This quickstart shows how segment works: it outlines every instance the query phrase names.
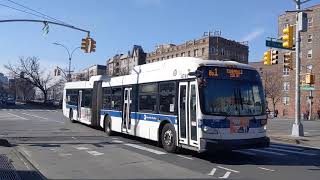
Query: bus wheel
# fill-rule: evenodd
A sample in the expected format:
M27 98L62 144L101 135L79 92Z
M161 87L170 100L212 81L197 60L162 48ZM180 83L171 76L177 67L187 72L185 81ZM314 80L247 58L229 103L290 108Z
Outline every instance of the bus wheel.
M71 123L74 123L73 116L73 111L74 110L70 109L69 114L69 119Z
M163 129L161 135L161 140L163 147L167 152L171 152L172 153L176 152L177 148L176 143L176 133L174 128L172 124L168 123L163 127Z
M109 136L112 136L113 135L113 131L111 129L111 122L109 118L108 117L107 115L104 119L104 129L105 133Z

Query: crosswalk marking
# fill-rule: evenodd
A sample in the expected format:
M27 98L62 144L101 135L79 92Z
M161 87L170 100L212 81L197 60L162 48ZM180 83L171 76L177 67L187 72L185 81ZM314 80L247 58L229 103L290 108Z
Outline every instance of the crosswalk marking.
M80 147L82 146L78 147L74 147L78 150L86 150L90 148L85 147Z
M96 156L103 155L105 153L101 153L97 151L86 151L90 154Z
M221 179L227 179L230 175L231 173L232 172L228 171L224 174L224 176L218 178Z
M305 149L301 148L300 148L288 146L279 145L271 144L270 147L281 148L289 149L294 150L302 151Z
M281 156L285 156L286 154L276 152L263 150L261 149L249 149L249 151L251 151L263 153L277 155Z
M124 145L132 147L138 149L150 152L155 154L160 155L167 154L164 152L160 151L149 148L142 146L134 144L128 143L124 144Z
M289 150L274 148L266 148L266 149L278 151L283 152L293 153L298 154L312 156L316 155L317 154L302 152Z
M25 118L11 113L8 113L9 115L17 117L24 120L29 120Z

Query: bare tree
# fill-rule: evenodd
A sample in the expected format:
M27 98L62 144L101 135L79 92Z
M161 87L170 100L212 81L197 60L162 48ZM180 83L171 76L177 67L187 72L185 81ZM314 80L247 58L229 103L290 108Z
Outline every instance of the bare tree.
M264 82L266 97L272 101L273 109L274 112L276 109L276 104L280 101L283 94L283 82L282 75L277 72L267 72L269 73L265 73L263 78Z
M45 71L40 69L40 65L39 58L35 57L29 57L25 58L21 57L20 56L19 61L16 65L9 64L4 66L7 70L8 69L10 74L14 77L18 77L24 79L39 89L43 94L44 98L44 102L46 102L49 88L54 85L53 83L53 79L50 73L45 73Z

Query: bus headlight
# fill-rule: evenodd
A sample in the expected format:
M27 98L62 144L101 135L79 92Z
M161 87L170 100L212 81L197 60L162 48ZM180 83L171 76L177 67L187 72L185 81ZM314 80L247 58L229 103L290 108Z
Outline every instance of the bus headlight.
M203 126L202 131L203 129L203 132L211 134L218 134L218 129L209 127L210 126Z
M267 119L262 119L261 122L262 127L263 126L267 125Z

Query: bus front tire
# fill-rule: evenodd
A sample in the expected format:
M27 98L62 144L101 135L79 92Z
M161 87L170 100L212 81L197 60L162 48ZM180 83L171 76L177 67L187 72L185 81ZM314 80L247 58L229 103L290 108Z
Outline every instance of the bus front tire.
M111 123L110 119L106 116L104 122L104 130L107 135L108 136L112 136L113 135L113 131L111 129Z
M69 114L69 119L71 123L72 123L76 122L73 120L73 111L74 110L70 109Z
M174 153L177 151L176 140L176 134L175 129L173 125L169 123L165 124L162 130L161 137L161 142L163 147L167 152Z

